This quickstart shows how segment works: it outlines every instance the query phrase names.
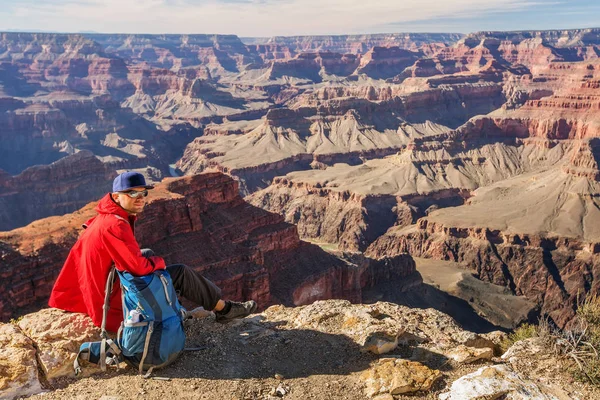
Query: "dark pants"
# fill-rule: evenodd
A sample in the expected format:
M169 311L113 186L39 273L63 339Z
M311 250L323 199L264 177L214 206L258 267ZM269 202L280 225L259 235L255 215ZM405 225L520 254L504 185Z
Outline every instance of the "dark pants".
M214 283L204 277L199 273L186 265L182 264L174 264L166 267L166 269L169 273L173 282L173 285L178 294L202 307L206 310L210 311L214 309L217 303L221 298L221 289L217 287ZM155 255L151 249L142 249L141 251L143 256L147 257Z

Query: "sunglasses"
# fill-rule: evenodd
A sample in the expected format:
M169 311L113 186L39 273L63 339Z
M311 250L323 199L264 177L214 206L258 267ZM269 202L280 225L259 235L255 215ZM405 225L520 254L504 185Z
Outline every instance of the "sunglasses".
M132 191L119 192L126 195L130 197L131 198L136 199L142 197L147 197L148 195L148 190L138 191L130 190Z

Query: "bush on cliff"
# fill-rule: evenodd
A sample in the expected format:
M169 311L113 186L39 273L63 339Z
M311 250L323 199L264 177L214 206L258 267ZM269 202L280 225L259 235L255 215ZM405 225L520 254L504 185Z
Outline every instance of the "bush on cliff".
M562 352L573 360L574 364L572 370L575 377L580 380L589 382L595 385L600 385L600 298L596 295L590 295L579 306L577 310L577 320L573 328L564 332L562 336L557 343Z
M600 297L596 295L589 295L577 308L575 321L569 328L562 330L553 327L547 318L541 318L537 325L524 324L519 327L503 341L502 347L505 351L518 341L533 338L541 338L543 343L552 351L564 357L568 361L570 370L574 377L578 380L600 386Z

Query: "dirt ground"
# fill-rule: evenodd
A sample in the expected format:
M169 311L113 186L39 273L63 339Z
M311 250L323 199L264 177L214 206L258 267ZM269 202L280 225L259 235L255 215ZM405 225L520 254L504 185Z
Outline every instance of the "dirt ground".
M289 330L268 322L264 323L257 316L223 325L216 323L212 317L193 321L187 329L188 338L187 347L195 347L201 350L186 352L171 366L155 372L150 379L144 379L129 367L120 371L110 371L79 379L66 379L54 384L57 390L35 396L47 399L135 399L139 398L154 399L258 399L279 398L275 393L280 386L279 394L288 399L363 399L362 389L353 374L367 368L374 357L358 351L356 344L345 336L324 334L316 331L302 330Z
M53 384L54 390L34 396L32 398L55 399L189 399L241 400L285 398L291 400L313 399L318 400L340 399L355 400L366 398L359 376L379 356L361 352L355 342L343 335L328 334L312 330L291 329L279 323L263 321L261 315L223 325L216 323L211 317L195 321L187 328L188 338L187 346L201 348L196 351L185 352L174 364L161 370L157 370L150 379L145 379L130 367L117 371L99 372L87 377L63 379ZM433 358L428 366L441 369L445 374L429 393L423 393L406 398L435 398L447 384L460 376L477 369L481 365L455 368L449 364ZM399 346L395 351L384 356L411 355L412 349L407 346Z
M312 399L317 400L357 400L366 398L360 375L379 357L395 357L410 358L416 348L410 345L400 345L393 351L382 356L361 352L357 344L347 336L308 329L294 329L284 321L268 321L262 313L248 318L224 324L216 323L213 317L192 321L187 328L188 346L200 349L186 352L171 366L156 371L150 379L144 379L131 367L100 373L81 378L65 378L49 386L50 391L31 397L37 399L100 399L104 400L141 399L275 400L281 398L292 400ZM394 396L394 399L436 399L453 381L486 365L493 365L492 360L463 365L421 348L428 355L418 360L429 367L440 370L443 375L428 392L421 392L408 396ZM534 372L538 382L548 382L561 387L568 387L574 398L585 399L600 398L600 393L573 381L564 369L549 356L544 356L539 363L537 359L525 359L521 372ZM96 371L88 367L86 373Z

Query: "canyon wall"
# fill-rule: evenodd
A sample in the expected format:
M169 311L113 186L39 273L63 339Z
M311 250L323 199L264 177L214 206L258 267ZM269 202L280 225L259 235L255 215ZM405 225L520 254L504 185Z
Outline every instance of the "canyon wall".
M6 231L29 223L47 216L65 214L74 209L81 208L89 202L89 198L97 198L108 191L116 174L89 151L82 151L73 155L63 158L50 165L31 167L14 177L0 171L0 231Z
M541 313L547 315L561 327L572 322L578 301L600 291L596 280L597 250L600 234L595 221L600 217L598 199L600 191L598 167L600 158L598 139L598 62L590 62L583 66L568 62L559 70L551 68L544 73L550 82L561 82L552 95L528 99L515 109L503 107L484 116L474 117L458 129L413 138L396 154L379 159L365 160L359 165L338 164L317 170L298 171L276 178L270 186L247 197L250 202L285 216L286 220L297 224L302 237L335 245L342 249L364 251L368 257L408 253L414 256L457 262L476 273L479 279L506 287L513 294L525 296L539 305Z
M600 277L598 249L598 242L590 242L577 239L553 236L507 233L483 227L466 228L442 225L436 221L425 218L419 221L415 226L391 229L370 246L366 254L373 257L379 254L390 255L407 252L411 255L459 262L465 266L474 270L479 279L509 288L515 294L525 296L541 305L541 313L551 318L553 322L562 327L566 326L573 320L575 307L589 294L598 293L600 289L598 282Z
M487 229L495 233L489 244L502 235L579 242L582 248L595 248L598 169L599 45L597 29L561 31L479 32L468 34L400 34L300 37L242 40L233 35L78 35L5 33L0 35L0 140L0 193L2 229L10 229L47 215L68 213L97 198L117 172L134 168L154 183L171 174L225 173L237 180L198 183L196 176L183 186L198 187L192 191L170 182L150 206L138 232L143 242L176 261L180 257L225 286L233 298L254 297L263 302L278 301L291 304L334 295L359 300L363 286L378 279L368 271L381 270L383 276L394 276L397 263L378 260L350 262L299 240L298 236L346 251L387 255L372 248L394 232L421 232L401 241L404 247L426 257L441 257L442 252L418 249L438 236L419 224L432 224L440 229ZM575 290L593 292L593 262L573 263L587 254L532 238L534 246L488 248L477 256L443 256L474 268L481 279L505 285L510 292L528 296L563 326L571 318ZM74 214L57 219L73 221L74 226L40 231L46 236L36 236L31 226L4 234L5 259L23 266L14 297L21 308L30 298L42 301L76 232ZM519 284L517 264L529 262L548 285ZM472 243L461 239L454 242L456 254L474 254ZM190 242L208 243L208 248L181 252ZM243 202L238 191L255 205L280 214L276 217ZM161 213L178 216L167 224L160 218ZM573 280L560 274L565 269L580 277ZM30 273L32 264L41 270L41 279ZM199 219L188 204L201 211Z
M234 35L170 35L1 33L0 87L1 135L0 168L14 176L35 165L47 165L79 151L89 150L111 169L138 169L157 181L170 174L169 165L177 161L181 172L192 174L211 168L239 177L245 195L266 186L275 176L338 162L358 163L361 159L380 158L402 149L410 139L456 128L472 117L506 107L516 108L555 92L562 84L594 73L597 44L597 30L576 30L549 32L481 32L469 34L399 34L296 37L243 41ZM207 140L193 140L211 132L226 133ZM90 177L90 185L102 178ZM578 65L589 61L590 67Z
M237 183L229 177L220 173L209 173L188 177L170 179L153 190L152 197L136 227L136 235L141 247L151 248L169 263L185 263L212 280L223 289L223 297L235 300L255 299L262 309L271 304L299 305L326 298L344 298L360 302L362 298L362 290L385 280L395 279L399 281L415 274L415 264L410 256L405 255L389 258L370 259L364 258L354 264L326 252L314 245L300 241L295 226L284 222L282 217L255 207L245 202L239 195ZM0 258L2 265L0 292L5 293L0 303L0 315L3 320L44 305L70 248L77 239L81 224L94 214L95 203L91 203L75 213L39 220L25 227L0 234Z

